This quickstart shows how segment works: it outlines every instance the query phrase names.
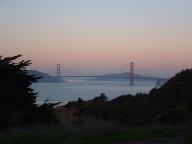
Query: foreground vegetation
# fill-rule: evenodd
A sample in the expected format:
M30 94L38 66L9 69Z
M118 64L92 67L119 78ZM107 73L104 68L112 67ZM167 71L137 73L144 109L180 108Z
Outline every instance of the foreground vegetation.
M135 95L124 95L116 98L112 100L108 101L106 96L103 94L100 96L88 101L85 101L79 98L79 100L75 102L70 102L63 108L69 110L74 110L74 115L80 119L91 117L93 118L106 120L109 121L116 121L131 125L142 125L160 123L172 124L181 122L190 123L192 120L192 69L186 70L177 74L161 87L152 89L149 94L145 94L139 93Z
M145 126L139 127L111 124L99 121L88 122L82 125L69 127L63 126L50 126L38 127L31 129L16 129L8 132L0 136L0 144L28 144L119 144L128 142L141 141L146 139L152 141L158 140L165 139L172 144L172 141L169 140L169 138L175 140L173 139L181 138L181 144L190 144L192 140L190 136L191 130L186 128L182 128L177 126Z
M37 95L31 87L33 83L37 82L40 77L38 77L34 75L30 75L26 69L26 67L30 65L31 63L28 59L27 61L23 60L20 60L21 56L22 55L15 55L17 56L9 57L0 57L0 112L0 131L8 128L22 126L22 127L36 125L36 124L56 122L56 118L54 114L53 113L53 108L54 104L49 104L45 103L41 105L40 106L36 105L36 99Z

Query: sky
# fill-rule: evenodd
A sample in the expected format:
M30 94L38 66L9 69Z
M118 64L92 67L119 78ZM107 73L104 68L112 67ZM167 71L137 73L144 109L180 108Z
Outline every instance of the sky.
M22 54L24 59L29 59L33 61L30 69L36 69L44 72L55 73L57 63L61 63L64 73L64 68L83 74L102 74L110 72L134 60L135 64L135 72L157 76L168 77L183 69L192 67L192 0L0 0L0 55L5 56L12 56L18 54ZM123 71L129 70L128 66Z

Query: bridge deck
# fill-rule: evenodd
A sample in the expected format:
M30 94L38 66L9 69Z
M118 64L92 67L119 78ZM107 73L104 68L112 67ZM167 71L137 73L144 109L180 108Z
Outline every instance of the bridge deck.
M80 76L76 75L70 76L71 75L67 76L53 76L56 77L64 77L62 78L69 77L74 77L79 78L77 77L82 78L84 77L85 79L85 77L90 78L125 78L129 79L128 75L127 77L121 76L100 76L90 75ZM157 78L143 78L139 77L141 78L135 77L135 79L142 79L155 80L165 81L169 79Z

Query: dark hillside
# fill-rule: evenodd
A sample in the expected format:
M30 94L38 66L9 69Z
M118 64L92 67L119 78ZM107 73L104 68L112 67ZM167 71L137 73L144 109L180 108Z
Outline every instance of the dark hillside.
M191 110L192 106L192 69L188 69L181 72L177 74L169 80L161 87L157 89L157 88L152 89L149 94L145 94L139 93L133 96L131 95L127 95L121 96L110 101L105 100L101 101L95 101L94 99L89 101L73 102L68 103L65 107L71 109L75 108L76 110L75 115L79 117L92 117L96 118L101 119L124 122L130 124L142 124L158 122L162 121L165 122L177 122L181 120L192 120L192 114Z

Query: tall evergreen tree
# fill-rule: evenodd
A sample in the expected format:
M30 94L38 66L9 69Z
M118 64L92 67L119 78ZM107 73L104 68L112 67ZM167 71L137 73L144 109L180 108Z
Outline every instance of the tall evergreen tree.
M6 127L8 126L25 124L29 120L36 108L36 94L32 88L31 87L32 83L36 82L40 78L34 75L29 75L26 69L26 67L30 65L31 64L30 60L24 61L26 60L19 60L20 57L21 59L21 55L15 55L17 56L9 57L0 57L0 126L2 127Z

